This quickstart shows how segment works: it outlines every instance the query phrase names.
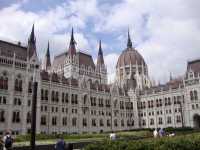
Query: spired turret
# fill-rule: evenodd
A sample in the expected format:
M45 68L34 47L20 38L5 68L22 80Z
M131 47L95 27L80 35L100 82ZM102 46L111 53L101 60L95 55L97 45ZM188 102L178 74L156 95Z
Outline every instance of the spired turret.
M73 29L72 27L71 36L68 52L68 55L72 56L71 57L76 54L76 42L74 38L74 34Z
M49 72L51 69L51 63L50 54L49 41L48 42L46 54L43 61L42 68L44 70Z
M30 36L28 40L28 59L29 59L34 56L35 57L37 57L36 46L36 40L34 30L34 25L33 23L32 30Z
M104 63L103 50L102 52L101 39L99 42L99 48L96 67L96 72L99 76L100 80L100 83L106 84L107 82L107 71L106 67Z

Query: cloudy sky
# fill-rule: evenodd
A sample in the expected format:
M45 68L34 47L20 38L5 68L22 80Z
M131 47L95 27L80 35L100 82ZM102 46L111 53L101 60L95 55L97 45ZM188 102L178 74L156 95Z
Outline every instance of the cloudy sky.
M66 50L68 47L70 32L73 25L75 33L75 38L77 42L77 49L92 54L94 61L97 57L98 45L98 40L102 40L105 59L106 64L108 68L109 77L109 81L114 79L115 66L119 55L126 48L127 36L127 30L129 27L134 47L141 53L149 67L149 73L151 78L158 82L166 82L169 78L170 71L175 76L183 75L185 71L187 61L194 59L200 58L200 0L175 0L171 1L155 0L0 0L0 39L15 42L20 41L26 45L33 23L35 24L37 43L37 51L42 59L47 46L47 41L50 41L51 58L52 57Z

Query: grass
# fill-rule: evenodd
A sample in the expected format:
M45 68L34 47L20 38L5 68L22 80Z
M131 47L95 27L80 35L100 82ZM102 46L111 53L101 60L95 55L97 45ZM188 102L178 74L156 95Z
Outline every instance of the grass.
M46 144L55 144L55 143L60 136L62 136L65 140L67 142L85 142L102 141L108 139L109 139L109 133L98 133L90 134L86 133L88 134L80 134L62 135L50 135L40 134L36 135L36 144L41 144L39 145ZM122 132L117 132L116 134L118 138L129 138L130 140L130 137L138 138L142 138L147 136L147 135L151 134L150 131L124 131ZM20 135L15 138L15 142L14 145L17 146L22 146L29 145L30 143L30 135Z
M92 134L86 133L82 134L74 134L56 135L52 135L40 134L36 135L36 144L40 145L47 144L55 144L58 138L61 136L65 139L66 142L93 142L98 141L96 142L108 140L109 138L109 133L94 133ZM141 139L148 138L152 139L152 131L150 130L144 129L146 130L130 131L124 131L116 132L117 139L123 141L128 141L137 140ZM23 146L27 145L27 147L30 143L30 135L20 135L15 138L15 142L14 145L17 146ZM197 131L191 130L177 130L176 128L176 134L179 135L192 134ZM173 131L173 129L166 129L166 131Z

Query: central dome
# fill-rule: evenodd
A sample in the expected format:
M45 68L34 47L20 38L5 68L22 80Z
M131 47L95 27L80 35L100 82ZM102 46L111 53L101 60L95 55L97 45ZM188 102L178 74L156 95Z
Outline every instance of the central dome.
M127 47L129 48L125 49L119 57L118 60L117 65L116 67L118 68L126 66L131 64L132 65L142 65L146 66L146 64L143 58L138 51L131 47Z

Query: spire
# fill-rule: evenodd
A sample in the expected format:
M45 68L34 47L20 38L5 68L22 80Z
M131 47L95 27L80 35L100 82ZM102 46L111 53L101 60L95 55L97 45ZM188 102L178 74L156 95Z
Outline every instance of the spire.
M103 55L101 44L101 39L99 42L99 50L98 55Z
M46 57L50 57L49 46L49 40L48 42L46 54Z
M51 65L50 53L49 46L49 40L48 42L47 49L46 53L43 64L43 69L47 71L48 70L50 69Z
M29 40L29 42L35 43L36 39L35 38L34 28L34 24L33 23L32 29Z
M104 66L103 50L102 52L101 41L100 39L99 44L99 48L97 62L97 70L99 71L102 66L103 64Z
M36 40L34 30L34 25L33 23L32 30L30 36L28 40L28 54L29 58L33 56L35 54L37 57L36 48Z
M69 48L69 53L70 55L74 55L76 52L76 46L75 48L76 41L74 39L74 34L73 29L72 27L71 36Z
M129 32L129 28L128 31L128 37L127 48L132 48L132 43Z

